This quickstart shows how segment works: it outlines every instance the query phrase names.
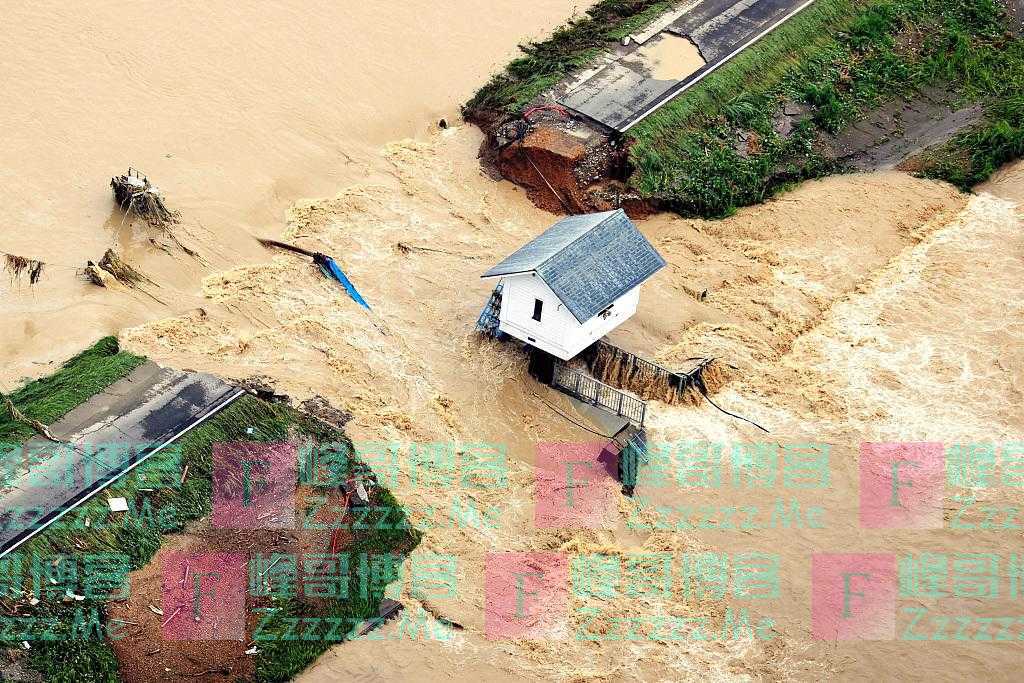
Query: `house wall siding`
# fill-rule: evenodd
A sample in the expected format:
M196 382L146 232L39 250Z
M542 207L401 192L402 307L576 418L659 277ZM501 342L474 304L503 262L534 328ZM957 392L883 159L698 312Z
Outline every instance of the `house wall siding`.
M629 318L635 313L639 297L639 285L612 303L610 314L607 318L596 316L581 325L540 277L530 273L505 277L500 316L500 330L527 343L542 349L564 360L571 358ZM532 319L535 299L539 299L544 302L540 323Z

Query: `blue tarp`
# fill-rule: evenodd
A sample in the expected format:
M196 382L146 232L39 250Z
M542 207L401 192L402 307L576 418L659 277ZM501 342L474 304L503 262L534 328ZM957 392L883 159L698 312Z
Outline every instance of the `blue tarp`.
M318 263L325 276L332 278L340 282L353 300L370 311L370 306L363 298L332 257L325 257L323 261Z

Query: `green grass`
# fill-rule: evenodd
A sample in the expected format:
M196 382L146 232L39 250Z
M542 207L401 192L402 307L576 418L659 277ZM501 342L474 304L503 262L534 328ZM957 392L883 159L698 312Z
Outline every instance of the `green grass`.
M112 384L128 375L145 361L144 357L120 351L116 337L105 337L90 348L66 362L55 374L32 382L8 395L17 408L28 417L49 425ZM0 443L21 443L34 435L32 429L21 423L15 421L4 411L0 411Z
M899 98L912 98L925 86L950 90L959 105L979 104L985 112L982 120L918 159L920 175L945 180L966 190L989 176L998 166L1024 154L1024 40L1010 38L1007 19L998 0L819 0L627 133L631 187L658 206L685 215L716 217L731 214L737 207L757 203L801 181L843 171L821 142L880 106ZM648 0L604 0L581 17L556 30L550 39L521 47L524 54L484 86L464 108L465 117L485 127L519 113L541 93L590 62L620 39L679 3ZM774 130L780 108L786 102L806 106L810 114L785 137ZM746 150L741 135L756 142Z
M602 52L626 36L634 33L677 4L680 0L601 0L580 17L558 28L549 39L520 46L523 55L513 61L500 73L494 76L463 108L463 115L467 120L482 124L520 114L524 108L542 92L555 85L570 73L586 65Z
M630 183L641 195L683 215L724 216L741 206L756 203L800 180L840 171L822 152L817 142L824 134L838 132L875 107L928 86L949 87L963 104L977 102L985 106L986 116L983 124L958 136L926 164L922 172L966 188L987 176L998 164L1020 156L1022 148L1022 42L1006 37L1007 22L995 0L821 0L630 131L629 151L633 172ZM802 103L811 111L788 138L773 130L773 120L783 102ZM756 135L759 147L745 157L738 148L739 133Z
M360 579L357 572L352 572L349 582L348 599L324 600L314 609L294 598L284 599L274 605L275 612L263 631L265 638L257 643L260 651L256 661L256 680L262 683L279 683L290 680L316 660L323 652L336 643L322 639L304 640L282 638L288 627L286 621L288 617L315 616L341 618L345 624L360 622L377 615L379 605L384 596L384 586L370 586L366 594L361 594ZM384 530L367 530L359 532L345 551L352 559L362 554L382 556L394 555L394 559L387 559L390 566L382 571L397 579L402 559L420 542L420 531L401 529L408 521L403 514L402 519L390 525L395 528ZM401 507L389 492L384 490L377 493L374 505L394 509Z
M182 531L187 524L212 513L212 445L219 442L251 441L269 443L304 437L320 444L337 443L351 449L351 443L343 433L287 407L245 396L183 437L175 447L160 452L108 490L36 537L17 551L22 557L85 554L102 552L127 554L131 570L142 568L154 558L164 534ZM118 681L117 662L108 640L74 638L75 609L98 609L104 627L108 626L102 611L103 601L88 600L70 605L50 600L40 602L33 613L37 616L53 615L63 623L58 641L35 640L27 657L31 667L52 683L80 681ZM320 641L302 642L266 642L257 663L258 681L285 681L302 670L333 643ZM347 552L405 553L419 542L419 532L406 530L368 532L355 538L355 546ZM374 593L365 600L339 601L319 605L316 612L364 618L375 613L381 595ZM105 501L109 494L139 502L141 513L124 516L120 523L101 523L110 515ZM173 485L142 493L139 489L152 487L152 481L168 473L181 472L187 466L189 475L181 485L176 476L170 477ZM380 491L377 504L395 504L387 491ZM287 608L295 613L309 609L308 605L296 602ZM94 522L88 529L81 522L88 517Z
M985 180L1001 166L1010 161L1024 157L1024 94L1024 46L1018 41L1010 46L998 81L1000 94L987 103L985 117L981 124L960 132L948 143L926 153L921 161L919 174L927 177L945 180L966 191Z

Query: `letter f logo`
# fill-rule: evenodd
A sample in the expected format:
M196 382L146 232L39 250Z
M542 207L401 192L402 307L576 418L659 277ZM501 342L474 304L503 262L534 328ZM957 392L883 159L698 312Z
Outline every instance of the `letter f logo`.
M269 464L266 460L254 460L246 459L242 461L243 475L243 507L247 508L252 506L254 490L265 490L270 485L264 478L253 482L253 473L254 465L256 465L256 471L261 473L265 471L265 466Z
M851 578L856 576L870 581L871 574L863 572L844 572L842 575L844 588L843 601L843 607L842 618L847 619L852 618L852 612L850 602L851 596L862 598L866 597L863 592L854 592L851 588Z
M913 488L913 483L909 480L900 480L900 466L907 465L915 469L920 467L919 463L908 460L897 460L892 463L891 493L890 502L890 507L904 507L900 501L899 492L900 488Z
M539 572L515 572L516 582L516 617L519 618L526 616L525 605L525 600L526 596L534 596L538 595L538 591L526 591L525 586L525 578L529 576L538 579L543 579L543 573Z
M218 584L221 579L221 572L203 572L194 575L193 580L194 595L193 600L193 620L198 623L201 619L202 612L201 607L203 597L215 598L216 591L211 587L208 592L204 592L202 588L202 581L204 577L209 577L215 580Z

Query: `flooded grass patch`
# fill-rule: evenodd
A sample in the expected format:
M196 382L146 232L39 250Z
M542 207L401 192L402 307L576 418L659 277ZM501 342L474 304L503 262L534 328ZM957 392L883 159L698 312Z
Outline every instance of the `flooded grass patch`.
M25 597L34 592L28 570L37 557L49 562L64 556L73 565L79 559L97 554L120 555L125 564L118 569L134 572L151 564L167 535L185 532L194 523L212 514L214 444L240 442L275 443L298 440L317 445L331 444L351 449L351 441L340 431L289 407L245 396L187 434L173 446L154 455L129 476L122 479L5 558L9 569L23 572L21 588ZM2 639L12 654L23 639L30 642L30 650L22 653L29 667L51 681L117 681L124 678L111 640L130 627L108 616L109 599L88 596L66 599L49 597L30 607L22 596L0 596L4 609L35 618L32 634L8 632ZM260 651L254 656L255 681L284 681L301 671L336 642L325 640L295 642L274 638L259 643ZM280 602L281 614L328 616L353 620L373 617L383 596L383 587L362 598L352 585L348 593L355 598L323 599L313 602L290 599ZM355 531L344 552L391 557L397 566L418 543L420 533L397 524L390 530ZM122 497L129 501L130 511L122 516L111 513L107 498ZM386 489L375 490L374 503L400 509ZM265 632L274 635L274 620ZM156 641L153 648L170 644Z

